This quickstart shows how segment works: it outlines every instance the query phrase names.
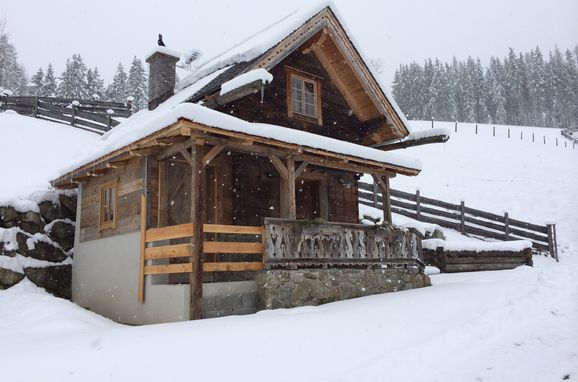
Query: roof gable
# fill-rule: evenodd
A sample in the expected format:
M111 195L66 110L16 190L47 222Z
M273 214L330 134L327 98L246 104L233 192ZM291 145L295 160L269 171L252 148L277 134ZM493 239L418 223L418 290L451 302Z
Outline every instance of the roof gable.
M215 78L188 100L197 102L218 92L221 84L236 76L257 68L271 69L277 65L295 50L301 48L305 51L314 53L326 69L355 114L363 122L378 118L385 117L392 131L386 139L402 138L410 134L409 125L399 108L377 80L331 5L325 5L321 10L317 9L312 13L308 13L308 17L291 15L279 23L273 25L274 33L267 30L260 32L274 35L267 43L259 42L257 34L234 47L231 51L201 64L195 73L184 79L178 88L182 89L198 80L202 75L218 69L222 65L228 64L232 66ZM243 55L242 49L248 49Z

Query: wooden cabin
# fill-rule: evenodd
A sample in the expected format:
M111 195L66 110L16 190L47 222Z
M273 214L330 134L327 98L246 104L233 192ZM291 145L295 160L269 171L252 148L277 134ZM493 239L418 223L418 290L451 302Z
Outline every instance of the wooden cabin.
M254 312L260 309L316 304L335 300L428 285L428 279L423 273L419 234L392 226L389 204L384 202L385 224L376 226L359 225L357 182L361 174L371 174L386 196L389 192L389 179L397 175L414 176L420 172L420 162L393 154L389 146L408 141L410 134L408 123L372 73L333 9L328 6L309 14L296 14L214 59L193 64L192 74L176 83L175 70L181 55L160 46L146 59L150 66L150 111L139 112L102 137L102 143L51 183L58 188L78 188L79 200L73 271L73 301L119 322L137 324L183 320Z

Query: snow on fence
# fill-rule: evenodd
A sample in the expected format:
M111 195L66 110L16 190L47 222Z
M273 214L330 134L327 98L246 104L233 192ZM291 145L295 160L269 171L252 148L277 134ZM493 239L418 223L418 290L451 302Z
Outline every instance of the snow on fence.
M459 204L454 204L422 196L418 190L413 194L397 190L391 189L391 211L411 218L416 220L439 225L448 228L455 229L463 234L467 234L504 241L526 239L531 241L534 248L548 253L558 261L555 224L538 225L511 218L507 212L501 215L467 207L463 201ZM374 184L359 182L359 203L377 208L382 208L382 195Z
M67 124L86 130L102 134L121 123L114 118L127 118L131 116L132 112L132 104L129 99L126 103L112 102L79 100L51 97L10 97L0 97L0 111L11 110L18 112L20 114Z

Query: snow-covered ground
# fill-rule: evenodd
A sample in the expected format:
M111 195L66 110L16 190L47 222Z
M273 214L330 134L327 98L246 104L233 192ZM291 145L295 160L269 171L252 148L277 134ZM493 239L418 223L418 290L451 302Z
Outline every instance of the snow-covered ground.
M278 381L540 381L578 380L578 213L576 191L578 187L578 151L547 145L518 140L471 134L464 129L453 135L447 144L409 149L405 153L423 160L424 170L417 178L396 177L392 186L408 191L420 187L423 195L454 201L464 198L468 205L498 212L508 209L512 217L542 223L547 219L555 219L558 224L561 262L536 256L535 266L506 271L432 275L433 287L372 296L315 307L260 312L254 315L139 327L129 327L110 322L69 302L52 297L26 281L0 294L0 381L155 381L159 380ZM34 170L36 162L23 162L27 168L2 167L0 193L21 193L28 187L46 187L47 176L58 169ZM0 134L5 138L5 120L15 125L31 124L26 144L36 148L34 128L45 122L0 114ZM61 130L54 132L65 147L80 146L75 130L58 125ZM17 189L7 190L8 182L23 178L30 175ZM560 134L557 130L532 129L554 137Z
M30 199L36 200L42 192L49 189L49 181L56 176L59 169L66 166L75 161L81 156L99 140L99 135L67 125L21 116L12 111L0 112L0 137L2 157L0 161L0 204L23 204Z

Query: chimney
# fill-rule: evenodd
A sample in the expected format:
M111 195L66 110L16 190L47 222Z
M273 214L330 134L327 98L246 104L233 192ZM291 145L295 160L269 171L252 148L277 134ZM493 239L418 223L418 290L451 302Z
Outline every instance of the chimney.
M158 46L148 57L146 61L149 65L149 100L148 109L153 110L160 104L173 95L176 82L176 64L180 59L180 53L164 47Z

